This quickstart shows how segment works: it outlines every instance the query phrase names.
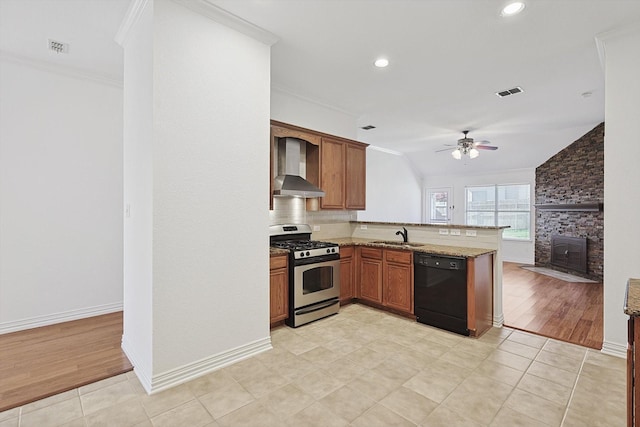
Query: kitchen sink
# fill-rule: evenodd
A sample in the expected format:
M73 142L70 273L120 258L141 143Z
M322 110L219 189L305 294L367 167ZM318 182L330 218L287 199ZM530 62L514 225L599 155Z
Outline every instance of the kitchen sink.
M405 247L418 247L426 245L423 243L413 243L409 242L393 241L375 241L371 243L377 244L381 244L394 246Z

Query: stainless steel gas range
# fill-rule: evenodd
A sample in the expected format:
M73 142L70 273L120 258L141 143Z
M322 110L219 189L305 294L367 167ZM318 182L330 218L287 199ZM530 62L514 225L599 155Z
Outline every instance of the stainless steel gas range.
M310 240L312 228L308 225L270 225L270 243L272 247L289 250L289 315L285 323L292 327L297 327L315 320L338 313L339 309L340 281L340 264L339 245L332 243Z

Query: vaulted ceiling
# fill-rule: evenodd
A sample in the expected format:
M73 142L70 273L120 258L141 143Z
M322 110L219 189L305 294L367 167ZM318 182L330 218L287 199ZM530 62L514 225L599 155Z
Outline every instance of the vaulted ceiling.
M359 126L372 125L377 128L359 132L359 139L375 146L404 153L422 174L474 173L537 166L604 120L604 76L594 36L629 25L640 25L640 0L527 0L523 13L508 18L500 16L503 0L207 0L212 3L276 35L280 39L272 48L272 85L279 90L327 105L354 116ZM130 1L126 0L0 0L0 50L2 54L55 62L118 78L122 77L122 52L113 39ZM470 136L499 147L497 151L482 151L477 159L454 160L448 151L436 152L462 137L461 130L470 130ZM70 44L70 53L63 57L45 49L48 38L59 39ZM525 92L500 99L494 92L520 86ZM382 69L373 66L373 61L380 56L388 58L391 65Z

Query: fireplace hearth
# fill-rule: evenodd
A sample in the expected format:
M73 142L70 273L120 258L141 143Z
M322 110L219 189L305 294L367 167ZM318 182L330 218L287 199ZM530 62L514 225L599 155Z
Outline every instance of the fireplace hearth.
M554 266L586 274L588 272L587 263L587 238L581 237L573 237L558 235L551 235L551 257L550 264Z

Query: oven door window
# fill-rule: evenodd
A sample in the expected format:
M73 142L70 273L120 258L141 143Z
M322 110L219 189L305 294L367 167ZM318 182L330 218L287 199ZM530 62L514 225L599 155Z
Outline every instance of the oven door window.
M320 266L307 270L303 272L303 294L308 294L325 290L330 289L334 287L333 279L334 275L332 266Z

